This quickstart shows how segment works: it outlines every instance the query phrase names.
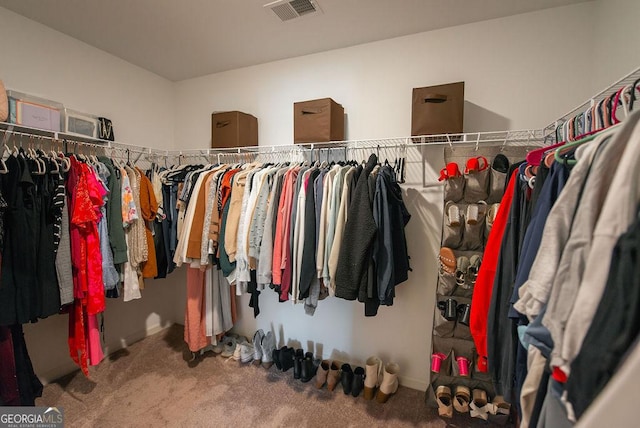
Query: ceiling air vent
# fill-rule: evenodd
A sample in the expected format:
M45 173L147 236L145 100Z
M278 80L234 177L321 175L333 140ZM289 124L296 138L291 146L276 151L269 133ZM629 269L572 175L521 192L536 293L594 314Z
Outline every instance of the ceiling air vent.
M264 8L270 8L282 21L286 21L304 16L321 12L321 10L315 0L278 0L264 5Z

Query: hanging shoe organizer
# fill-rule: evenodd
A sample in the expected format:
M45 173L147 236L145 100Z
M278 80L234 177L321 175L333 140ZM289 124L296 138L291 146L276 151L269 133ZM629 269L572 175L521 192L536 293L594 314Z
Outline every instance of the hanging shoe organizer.
M477 355L469 326L469 321L475 281L483 259L485 245L505 188L509 166L524 159L527 152L537 146L484 146L478 147L445 147L444 152L445 164L441 172L441 179L444 183L444 201L442 235L433 329L430 384L426 396L427 402L438 409L442 417L449 418L454 413L462 413L499 423L507 423L508 415L498 412L497 416L491 412L474 410L474 404L484 402L480 398L474 403L473 396L486 397L490 404L496 397L490 374L478 371Z

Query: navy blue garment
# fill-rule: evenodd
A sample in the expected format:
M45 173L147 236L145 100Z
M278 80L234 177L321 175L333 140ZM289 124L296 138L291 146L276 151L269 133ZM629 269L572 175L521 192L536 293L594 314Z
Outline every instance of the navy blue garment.
M513 304L519 299L518 292L519 288L525 283L529 276L530 271L540 246L545 224L550 211L567 181L569 176L569 169L563 165L555 162L551 167L549 177L546 179L538 197L531 219L525 234L518 264L514 288L510 301L509 318L518 319L521 315L513 308Z
M503 395L507 401L514 403L518 400L514 395L515 371L516 355L518 343L516 323L508 317L511 296L520 254L521 245L525 231L524 227L529 203L527 197L531 190L527 182L520 179L515 188L511 207L507 221L500 249L500 256L497 265L487 323L487 342L488 364L492 379L497 395ZM523 172L523 165L520 165L520 171L519 178Z
M170 186L170 208L167 212L171 214L171 219L169 223L170 229L169 238L170 258L172 261L176 250L178 241L177 230L178 208L177 210L178 192L178 185L179 184L175 183Z
M551 358L551 353L554 346L553 340L549 330L542 324L542 321L546 312L547 305L545 304L536 318L527 326L523 337L523 341L526 346L534 346L539 349L542 355L548 360Z
M163 198L163 211L164 217L161 223L163 235L164 253L166 254L167 262L165 275L171 273L175 268L175 264L173 261L174 252L171 251L170 241L171 231L171 225L173 221L174 215L171 205L171 190L170 186L164 185L162 186Z

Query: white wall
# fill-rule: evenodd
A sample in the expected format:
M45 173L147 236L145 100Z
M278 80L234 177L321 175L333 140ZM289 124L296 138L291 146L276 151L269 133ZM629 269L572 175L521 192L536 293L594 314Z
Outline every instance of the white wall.
M330 96L343 105L348 116L347 139L392 137L410 135L411 88L465 80L465 129L469 131L540 128L592 93L588 67L591 63L591 45L584 41L592 38L592 23L593 2L577 5L434 31L235 70L184 81L177 84L176 121L176 142L184 147L207 147L210 142L210 113L216 110L242 110L259 117L259 139L261 144L291 144L293 140L293 102ZM561 59L554 59L559 46L563 47Z
M595 2L596 7L595 14L596 18L594 27L595 37L594 49L592 57L592 85L597 91L608 87L611 83L640 67L640 50L633 48L640 44L640 35L637 18L640 13L640 3L636 0L600 0Z
M66 106L80 111L105 116L113 120L117 140L150 147L170 148L173 143L173 83L110 55L0 7L0 38L2 45L0 57L0 76L6 87L61 102ZM110 352L121 347L123 342L129 343L173 322L175 311L173 305L177 278L164 281L150 281L141 301L127 303L109 300L105 314L105 336ZM25 327L27 343L36 372L45 382L70 372L74 367L67 350L67 315L58 315Z
M216 74L176 83L176 143L184 147L208 147L210 143L210 113L217 110L242 110L259 117L259 137L261 144L292 144L292 103L301 100L330 97L343 104L348 115L348 139L360 139L410 135L411 88L465 80L465 129L469 131L540 128L590 95L593 91L588 70L591 63L593 26L594 3L577 5L413 35ZM437 273L436 255L439 247L442 212L442 195L437 187L421 188L420 164L411 164L411 181L404 186L404 198L413 217L407 228L413 270L409 281L397 287L397 298L393 307L382 307L377 318L364 318L362 304L333 298L320 303L314 317L306 316L302 307L279 303L272 291L264 291L260 297L261 314L255 321L246 297L241 300L241 320L236 329L249 337L258 328L275 330L281 343L296 341L314 351L321 345L323 357L335 357L361 364L370 355L400 362L403 384L424 390L429 377L430 342ZM443 163L441 150L429 153L428 180L434 182ZM560 45L564 55L554 67L552 58Z
M170 149L173 145L174 122L173 117L173 83L167 80L86 44L0 7L0 32L2 43L2 60L0 64L0 77L8 88L57 101L72 109L109 118L113 121L116 139L129 144Z

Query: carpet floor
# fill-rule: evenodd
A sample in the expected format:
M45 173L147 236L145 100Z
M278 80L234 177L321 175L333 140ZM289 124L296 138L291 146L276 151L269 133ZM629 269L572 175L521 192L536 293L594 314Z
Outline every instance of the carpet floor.
M242 365L231 359L225 359L208 351L197 366L189 368L185 360L187 348L183 340L183 326L175 325L115 353L90 371L91 379L86 379L79 370L46 386L42 398L37 400L36 405L63 407L65 415L65 427L122 427L145 426L198 427L417 427L490 427L486 422L460 415L448 420L439 419L436 410L428 407L424 402L424 392L402 387L384 404L345 395L339 385L333 392L315 387L313 380L307 384L293 378L293 370L282 373L274 366L267 370L259 366Z

